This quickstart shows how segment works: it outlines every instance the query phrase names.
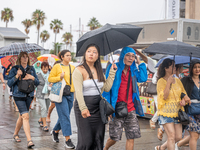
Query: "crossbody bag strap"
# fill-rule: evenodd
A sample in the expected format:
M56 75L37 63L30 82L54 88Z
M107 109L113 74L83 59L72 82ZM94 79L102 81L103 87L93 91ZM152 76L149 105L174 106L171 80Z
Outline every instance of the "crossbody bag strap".
M71 84L71 66L69 64L70 76L70 86Z
M103 98L101 93L96 83L93 78L93 77L92 75L92 79L99 93L102 98ZM88 74L90 73L86 70L88 69L84 69L88 72Z
M127 98L126 99L128 103L128 98L130 85L131 72L130 70L129 73L127 88Z

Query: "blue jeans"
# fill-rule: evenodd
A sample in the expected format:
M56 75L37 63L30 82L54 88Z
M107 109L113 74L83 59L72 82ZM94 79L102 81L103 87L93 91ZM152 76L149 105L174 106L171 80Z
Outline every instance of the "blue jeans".
M31 103L33 99L33 97L14 97L15 102L18 108L21 115L25 113L28 113L29 112L29 108Z
M169 117L165 117L161 115L158 117L158 121L160 125L165 125L163 124L169 123L180 124L180 122L178 118L179 117L173 118Z
M58 120L56 124L53 129L55 131L63 129L62 130L63 136L70 136L72 133L71 128L70 117L70 113L73 105L74 97L74 93L71 92L69 96L64 96L62 97L62 101L61 103L57 103L55 102L56 109L58 114Z

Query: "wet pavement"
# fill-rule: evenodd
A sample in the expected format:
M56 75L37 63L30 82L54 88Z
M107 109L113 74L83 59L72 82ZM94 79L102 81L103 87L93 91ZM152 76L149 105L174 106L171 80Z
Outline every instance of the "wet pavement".
M14 111L14 108L12 102L10 102L8 96L7 92L5 92L5 96L2 96L2 89L0 86L0 143L0 150L26 150L27 148L26 149L27 144L25 134L22 127L19 133L20 139L21 137L22 142L18 143L14 142L13 138L12 137L14 132L15 126L16 121L19 113ZM40 117L40 107L38 103L37 104L31 112L30 110L30 123L31 133L32 139L35 145L34 150L66 150L68 149L64 147L64 138L60 132L59 137L60 141L59 143L55 143L53 142L51 137L50 132L54 126L57 120L57 113L55 108L53 111L51 117L51 123L48 124L49 130L50 128L49 132L44 132L41 127L39 127L38 121ZM138 139L135 140L135 144L134 149L137 150L154 150L156 145L160 145L164 142L157 140L157 129L155 130L151 130L149 126L149 119L141 118L139 118L139 120L141 131L142 137ZM71 138L75 145L77 144L77 131L74 114L74 112L72 109L71 117L71 121L73 134ZM116 143L113 147L110 148L110 150L125 150L125 145L126 141L125 134L123 131L122 141ZM108 130L106 130L105 137L105 143L107 139L109 134L108 135ZM179 149L182 150L189 150L189 147L183 147ZM200 149L200 139L198 142L198 148L196 149ZM164 135L163 140L164 141L166 140L166 135Z

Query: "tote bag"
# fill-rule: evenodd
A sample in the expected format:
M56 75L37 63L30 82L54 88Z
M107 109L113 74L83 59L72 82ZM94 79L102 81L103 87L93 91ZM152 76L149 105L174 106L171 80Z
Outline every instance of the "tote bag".
M64 77L61 81L57 82L52 85L49 97L49 99L53 102L61 103L62 102L63 90L66 84L65 79L64 81ZM63 70L62 71L63 73Z

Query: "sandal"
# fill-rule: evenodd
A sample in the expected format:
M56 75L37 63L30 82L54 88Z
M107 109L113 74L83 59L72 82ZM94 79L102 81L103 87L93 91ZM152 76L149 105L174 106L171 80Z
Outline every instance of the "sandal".
M20 140L19 135L13 135L13 137L14 141L18 143L19 142L21 142L21 138Z
M49 130L47 126L44 126L42 129L43 131L48 132Z
M155 121L154 123L151 119L149 122L150 124L150 128L153 130L155 130L156 126L155 125Z
M31 147L35 146L32 140L31 140L27 142L27 148L33 148Z
M161 150L161 144L160 146L156 146L155 149L156 150Z
M43 128L43 122L42 121L38 121L38 122L41 128L42 126Z
M164 132L162 129L163 128L158 128L157 133L157 137L161 142L162 140L162 139Z

